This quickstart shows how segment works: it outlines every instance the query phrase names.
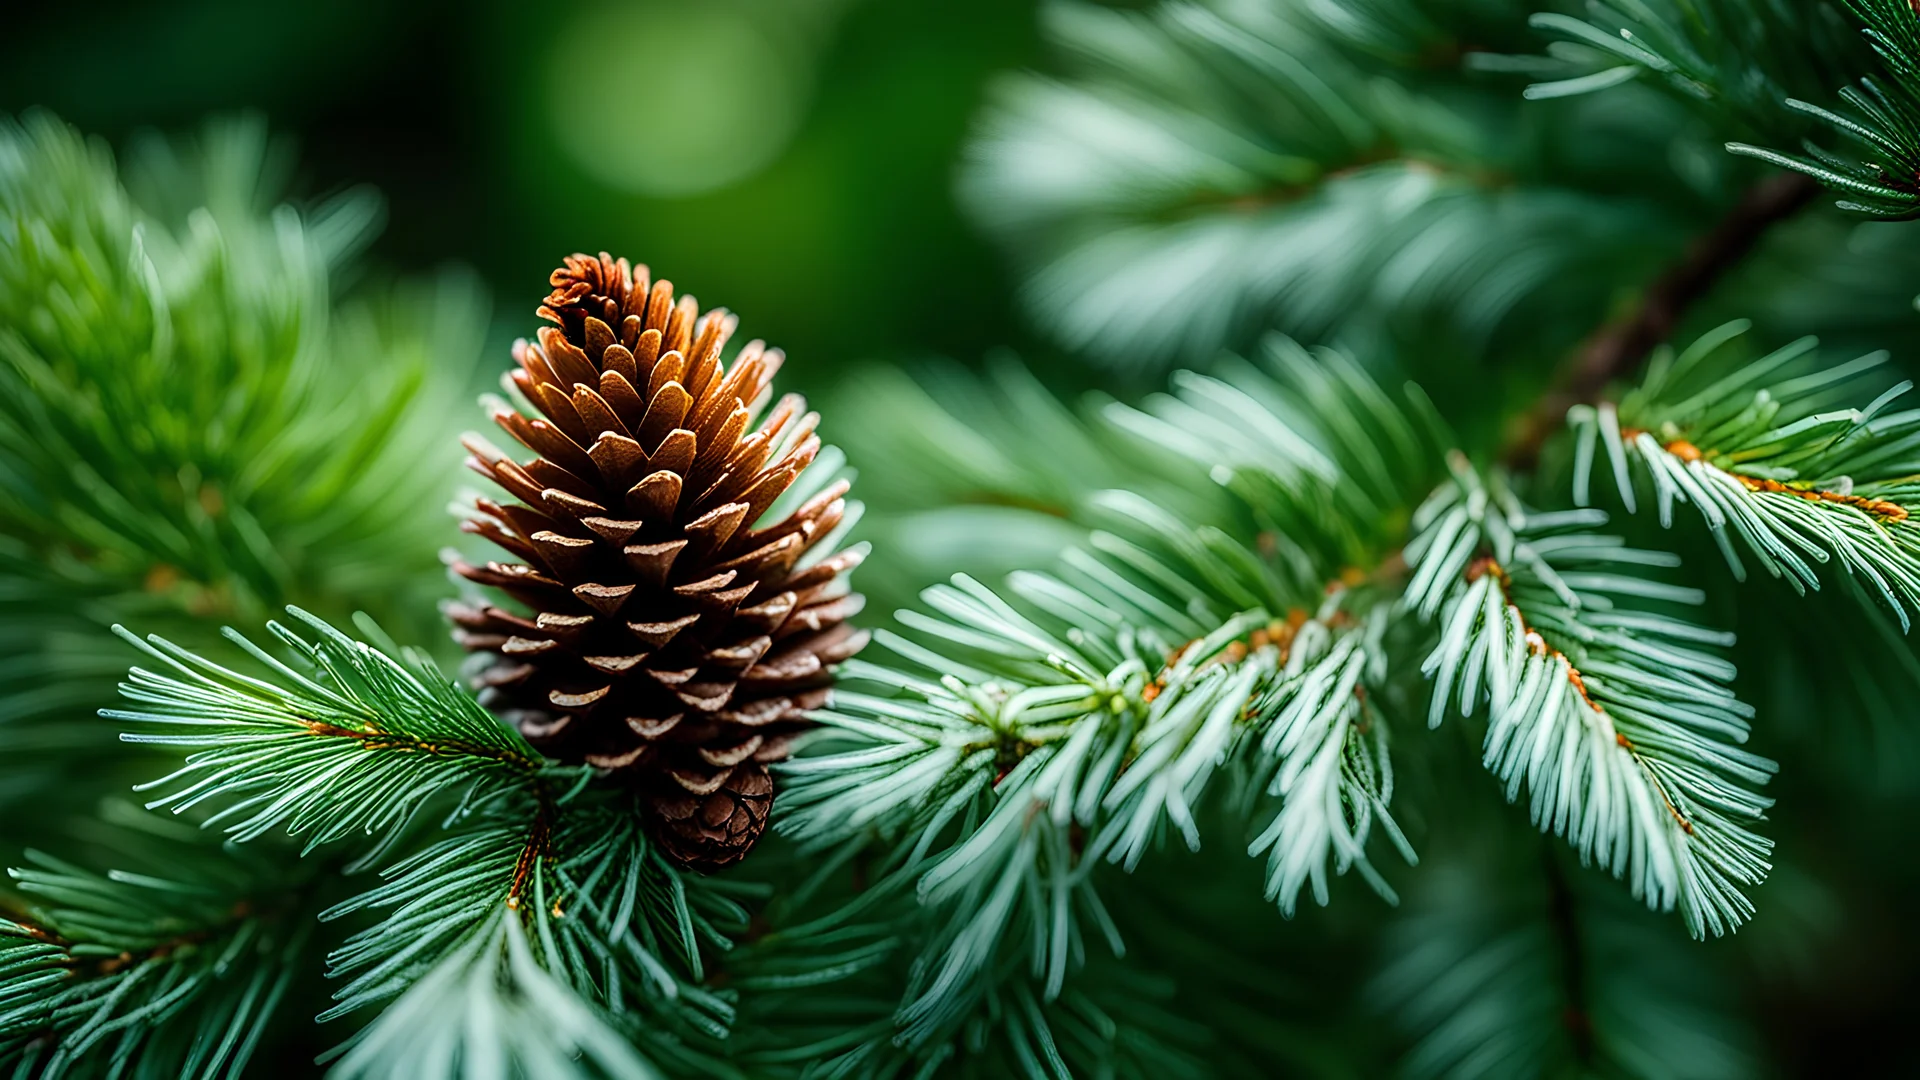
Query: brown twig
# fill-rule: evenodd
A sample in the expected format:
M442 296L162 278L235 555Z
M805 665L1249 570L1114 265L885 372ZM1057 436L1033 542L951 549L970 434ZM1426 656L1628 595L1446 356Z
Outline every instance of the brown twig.
M459 740L426 740L407 735L371 730L354 730L322 721L305 721L305 725L312 733L325 737L355 740L364 749L371 751L394 751L477 757L496 761L525 770L537 770L542 766L539 760L516 752Z
M1755 492L1785 494L1809 501L1854 507L1885 524L1895 524L1906 521L1911 514L1905 506L1886 500L1874 499L1786 484L1770 479L1750 477L1743 474L1731 474L1742 485Z
M1768 229L1806 206L1820 190L1818 183L1799 173L1779 173L1749 188L1736 206L1709 232L1694 240L1683 257L1651 283L1634 312L1602 327L1589 337L1532 411L1515 426L1500 459L1515 472L1532 468L1546 439L1563 425L1568 408L1596 400L1609 383L1630 373L1653 349L1670 338L1684 314L1755 247Z
M538 863L551 854L551 818L553 810L550 796L543 786L537 786L535 794L537 802L535 814L516 864L505 902L508 908L517 911L523 902L523 894ZM554 915L560 915L556 898Z
M68 951L67 957L59 963L70 976L77 978L101 978L151 961L164 960L177 952L203 944L244 920L259 917L276 918L274 911L260 912L250 900L242 899L235 902L226 914L226 918L208 926L181 932L139 952L127 951L105 955L73 953L75 942L38 924L31 913L10 913L7 919L30 939Z
M1762 494L1782 494L1812 502L1854 507L1885 525L1897 524L1908 520L1912 512L1907 507L1891 501L1819 489L1803 483L1787 483L1735 472L1725 468L1714 466L1750 491ZM1681 460L1690 463L1704 460L1709 456L1688 440L1675 439L1664 444L1663 450ZM1621 433L1624 440L1630 441L1645 433L1641 429L1623 428Z

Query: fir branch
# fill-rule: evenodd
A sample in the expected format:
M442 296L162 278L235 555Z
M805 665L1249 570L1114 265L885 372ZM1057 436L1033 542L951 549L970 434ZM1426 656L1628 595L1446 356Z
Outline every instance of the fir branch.
M1734 667L1702 646L1728 646L1732 640L1645 606L1645 602L1699 603L1701 594L1637 576L1634 567L1675 565L1671 556L1623 548L1616 539L1585 532L1605 518L1596 512L1529 514L1499 485L1488 487L1459 460L1457 475L1422 508L1407 558L1416 571L1405 602L1424 617L1439 615L1440 641L1422 668L1435 682L1429 723L1437 725L1451 707L1470 717L1484 700L1489 707L1483 759L1514 801L1527 788L1534 824L1568 838L1586 859L1628 880L1633 895L1657 910L1677 908L1695 937L1735 930L1754 910L1744 891L1764 879L1771 842L1751 831L1771 802L1747 789L1767 781L1775 764L1742 749L1752 711L1728 690Z
M1843 194L1841 208L1882 218L1905 219L1920 217L1920 15L1907 0L1848 0L1847 6L1865 25L1864 35L1879 58L1884 78L1866 77L1840 91L1840 97L1853 113L1852 117L1793 97L1784 101L1788 108L1811 117L1865 149L1864 157L1852 161L1806 143L1804 155L1793 155L1743 143L1729 143L1727 150L1802 173Z
M1114 518L1107 492L1126 489L1193 530L1255 537L1262 556L1309 591L1355 567L1367 567L1399 540L1389 519L1424 495L1433 477L1436 416L1423 396L1395 402L1343 351L1306 349L1281 335L1269 335L1248 360L1222 358L1214 375L1178 374L1172 391L1131 407L1091 394L1080 409L1067 408L1022 368L1000 363L983 380L952 371L936 373L928 391L880 372L858 380L859 395L843 403L879 419L851 442L857 459L894 468L868 470L889 513L868 516L866 526L893 540L883 566L903 602L957 571L992 581L1013 570L1048 564ZM912 483L885 480L896 469Z
M387 920L355 935L328 957L332 977L352 977L334 995L337 1004L319 1018L324 1021L391 998L405 991L423 969L459 952L461 943L491 919L496 910L521 911L532 891L538 893L526 914L532 918L555 918L562 901L544 896L551 873L550 810L541 808L524 820L508 818L455 832L382 873L388 882L322 912L321 919L328 922L364 909L392 907Z
M334 1074L342 1078L503 1074L510 1066L515 1076L604 1077L613 1080L659 1080L666 1075L631 1046L629 1037L588 1005L543 965L526 929L510 910L496 907L480 928L469 933L353 1042L335 1066Z
M210 798L229 803L207 823L231 821L226 832L244 842L282 828L307 839L307 850L357 834L374 838L361 864L388 852L423 807L459 798L451 833L388 871L389 881L321 914L328 921L370 908L394 907L388 919L355 935L330 958L334 975L350 977L324 1019L397 998L400 1002L355 1041L341 1067L350 1074L380 1060L401 1071L434 1059L449 1067L473 1065L472 1055L516 1054L515 1067L536 1070L558 1049L539 1038L490 1046L453 1041L398 1045L391 1031L422 1011L441 1009L477 1022L490 1010L542 1011L569 1054L624 1012L663 1021L639 1037L659 1060L715 1067L709 1054L688 1044L722 1038L732 1009L722 997L698 988L702 949L730 944L717 924L744 925L745 913L719 893L693 885L651 850L635 807L579 803L583 772L549 767L519 738L413 652L401 662L293 608L315 636L311 640L273 623L269 628L312 672L297 672L235 634L231 639L272 671L273 682L239 674L158 639L135 643L174 671L166 676L135 668L126 692L145 709L109 713L121 719L219 732L128 736L196 750L164 785L174 790L155 803L180 811ZM536 944L516 938L523 920ZM513 930L500 929L500 911L515 921ZM524 968L526 947L539 970Z
M1225 769L1252 792L1239 814L1269 813L1250 849L1268 860L1267 895L1289 913L1305 890L1326 904L1332 875L1356 869L1388 901L1393 895L1366 852L1376 827L1411 861L1414 855L1386 812L1393 787L1385 717L1367 701L1386 673L1385 637L1397 573L1368 573L1393 529L1379 520L1410 504L1432 437L1419 423L1423 401L1398 407L1347 359L1274 340L1260 365L1227 364L1218 378L1187 376L1139 409L1109 405L1102 419L1156 452L1204 467L1241 508L1236 528L1260 536L1257 553L1217 526L1192 527L1137 494L1115 491L1085 498L1083 515L1108 526L1068 553L1058 574L1015 573L1004 596L964 576L924 594L926 609L897 616L911 636L883 633L876 640L901 658L897 667L852 661L810 752L787 764L778 828L815 850L887 845L863 907L911 893L917 904L916 954L899 1019L903 1044L923 1050L940 1045L1021 966L1030 969L1043 1003L1064 992L1092 941L1123 948L1094 883L1102 860L1131 871L1164 835L1200 847L1199 811Z
M746 913L719 888L677 870L654 850L628 800L602 803L582 796L555 799L538 791L530 798L504 799L382 874L387 881L320 914L326 923L371 910L388 909L385 919L354 934L329 956L329 975L345 979L323 1021L398 998L369 1029L349 1041L346 1061L386 1061L391 1069L411 1051L380 1032L421 1010L439 1010L472 1018L502 1006L475 983L450 980L445 970L490 970L506 987L525 980L552 986L518 1008L548 1008L563 1026L588 1013L645 1049L647 1058L683 1073L724 1071L712 1055L734 1015L728 997L701 987L703 949L731 947L728 933L746 924ZM512 960L515 946L502 938L501 920L524 932L539 977L493 967ZM545 1050L537 1042L519 1049L518 1067L532 1070ZM434 1050L452 1064L479 1050L448 1044Z
M891 882L911 883L933 926L900 1017L907 1044L926 1047L944 1039L995 982L1006 955L1028 955L1045 1001L1060 994L1089 936L1124 948L1093 886L1092 871L1102 858L1131 870L1163 831L1200 846L1195 811L1219 765L1245 760L1282 807L1251 850L1270 857L1269 895L1289 911L1308 881L1323 904L1328 874L1357 867L1390 900L1392 892L1368 864L1364 848L1376 823L1412 858L1385 810L1391 790L1381 718L1365 715L1355 679L1378 653L1347 609L1383 611L1366 593L1336 588L1311 620L1304 612L1282 623L1258 609L1228 614L1154 595L1168 583L1193 579L1117 537L1094 537L1111 561L1080 558L1070 579L1024 573L1013 581L1013 593L1049 624L1073 627L1071 642L969 579L927 594L940 619L903 613L902 620L941 651L886 633L878 640L913 665L904 673L859 661L846 667L843 679L885 688L887 696L842 692L822 720L825 742L851 744L838 752L800 757L787 765L781 829L810 845L861 844L876 833L893 846L885 868ZM1232 596L1272 587L1257 576L1233 578L1254 560L1176 533L1169 538L1213 562L1216 588Z
M1271 567L1294 602L1305 604L1325 583L1380 564L1400 539L1394 516L1417 502L1434 478L1436 450L1447 441L1442 422L1421 390L1409 383L1403 401L1395 401L1345 353L1330 349L1308 350L1280 334L1266 337L1254 363L1225 357L1212 377L1184 371L1173 376L1174 393L1151 396L1138 408L1115 404L1105 409L1105 419L1164 453L1179 456L1202 468L1245 509ZM1245 527L1246 517L1222 525Z
M1585 19L1549 12L1534 16L1535 27L1563 40L1540 69L1563 77L1527 87L1529 97L1558 97L1610 89L1643 74L1690 100L1723 112L1743 139L1726 143L1727 151L1784 168L1841 193L1841 208L1882 218L1905 219L1920 215L1920 41L1920 15L1907 0L1846 0L1845 6L1865 28L1859 35L1826 4L1671 3L1632 3L1605 0L1592 4ZM1804 136L1822 126L1865 148L1864 157L1848 158L1818 147ZM1851 116L1814 104L1836 87ZM1766 148L1801 143L1800 155Z
M471 358L486 320L471 283L451 279L352 302L335 302L335 277L379 220L377 199L358 189L302 212L274 205L266 130L257 121L211 126L199 146L151 141L134 154L126 184L106 150L42 112L0 122L0 446L11 466L0 480L0 521L41 556L40 576L62 583L71 564L116 582L125 601L163 593L177 613L251 616L294 600L332 611L365 606L396 624L416 616L435 571L436 526L408 509L433 500L453 468L423 467L426 447L452 434L434 403L443 376Z
M1057 640L979 585L961 578L949 589L931 591L927 601L955 621L915 618L909 624L947 644L944 656L888 634L881 643L934 672L938 682L860 663L842 676L908 693L898 698L841 693L821 720L852 746L837 754L803 757L787 764L781 828L812 845L859 842L875 827L895 845L887 870L890 882L913 883L933 928L902 1014L903 1038L918 1047L942 1040L985 992L1006 951L1029 952L1052 997L1065 981L1079 914L1112 931L1088 879L1092 863L1076 833L1090 825L1146 708L1138 703L1149 672L1138 657L1103 675L1079 651Z
M174 672L166 675L134 667L122 692L140 708L102 711L109 718L160 726L162 732L123 734L122 739L193 750L178 771L141 789L170 789L148 807L170 806L176 814L211 799L227 804L205 824L221 824L239 842L254 839L280 828L308 838L307 850L357 834L375 838L366 858L379 857L427 803L463 790L467 799L527 787L544 774L546 766L517 733L494 718L417 653L406 653L407 665L303 612L288 610L316 636L312 641L274 622L268 630L312 672L302 675L229 630L229 638L270 670L271 682L226 669L156 637L143 642L116 626L124 638Z
M0 121L0 548L0 648L13 662L0 676L0 733L15 767L0 785L0 803L35 799L35 817L82 812L152 749L98 744L89 715L110 701L123 657L106 629L116 621L143 626L198 650L213 647L210 624L222 618L263 618L289 600L338 618L363 608L424 641L439 590L439 524L416 508L438 502L455 462L428 449L452 434L438 400L457 385L487 323L477 284L467 275L347 290L349 263L380 222L379 200L361 188L297 207L281 203L282 152L257 119L214 121L194 140L138 139L121 161L53 116L36 111Z
M1409 866L1418 862L1412 847L1387 810L1394 786L1385 719L1368 704L1367 686L1380 687L1386 676L1386 653L1381 640L1388 624L1386 604L1369 611L1360 629L1339 634L1342 611L1336 603L1314 620L1289 624L1293 632L1278 653L1281 679L1249 710L1256 716L1270 716L1255 756L1255 777L1266 777L1265 794L1280 798L1279 812L1248 848L1253 856L1269 853L1265 895L1291 917L1299 891L1310 882L1314 899L1324 907L1329 901L1327 871L1357 870L1388 903L1398 902L1396 893L1368 861L1365 846L1376 823Z
M1548 284L1608 281L1666 243L1660 216L1543 176L1551 139L1520 138L1519 102L1502 91L1465 82L1429 88L1362 63L1343 39L1351 21L1325 17L1307 0L1268 3L1210 0L1120 11L1060 2L1044 9L1043 33L1064 57L1064 78L1012 78L997 88L961 178L961 196L975 216L1024 260L1026 304L1054 338L1106 365L1143 369L1177 362L1199 365L1273 327L1319 341L1346 331L1378 336L1385 325L1440 322L1477 347L1498 335Z
M311 914L300 907L307 874L279 858L240 868L192 833L135 812L112 814L111 823L141 842L144 870L120 869L101 875L37 852L28 852L28 866L9 871L20 890L40 902L0 926L0 1063L25 1075L239 1076L255 1052L298 971L309 961Z
M1541 11L1528 21L1538 32L1557 40L1531 69L1546 79L1526 88L1528 98L1557 98L1605 91L1640 77L1670 91L1676 98L1710 114L1722 129L1795 138L1803 129L1803 121L1778 107L1788 95L1818 92L1841 81L1849 65L1863 58L1864 51L1843 20L1826 4L1748 3L1743 0L1593 0L1579 16Z
M307 850L357 834L374 838L360 863L386 853L425 805L458 799L453 832L389 871L389 882L321 914L323 921L375 907L395 907L389 919L356 935L332 956L333 974L351 977L323 1019L398 997L399 1001L353 1043L341 1067L349 1075L366 1068L465 1067L503 1053L523 1071L547 1067L555 1054L623 1052L602 1064L628 1076L638 1058L625 1044L637 1038L660 1060L711 1073L718 1065L693 1043L721 1039L732 1010L723 998L696 987L702 948L729 944L715 923L743 924L746 914L714 891L692 888L650 848L635 809L577 805L581 773L550 768L519 739L414 652L403 663L293 608L312 640L273 623L269 629L311 672L296 671L235 634L232 640L270 670L271 682L223 668L159 639L134 643L173 670L166 676L135 668L125 693L144 708L108 714L140 722L216 732L128 736L197 751L163 784L173 790L155 803L181 811L210 798L229 804L211 818L241 842L281 829L307 838ZM494 1010L542 1015L547 1030L539 1037L484 1043L394 1041L420 1013L437 1009L484 1029ZM661 1022L644 1032L612 1035L618 1015L644 1014ZM537 944L521 939L522 920Z
M1903 381L1855 407L1835 407L1870 394L1853 388L1876 377L1888 356L1878 352L1832 368L1819 366L1814 340L1804 339L1746 364L1734 343L1748 327L1736 322L1709 334L1677 356L1668 349L1659 355L1643 383L1615 405L1576 408L1568 416L1576 434L1575 501L1587 503L1597 444L1604 444L1610 469L1627 510L1636 511L1635 475L1649 477L1661 525L1671 527L1675 502L1693 503L1738 578L1746 575L1734 538L1774 577L1784 577L1797 591L1820 588L1819 565L1834 562L1888 602L1905 630L1920 604L1920 533L1908 518L1920 501L1920 411L1887 411L1911 385Z

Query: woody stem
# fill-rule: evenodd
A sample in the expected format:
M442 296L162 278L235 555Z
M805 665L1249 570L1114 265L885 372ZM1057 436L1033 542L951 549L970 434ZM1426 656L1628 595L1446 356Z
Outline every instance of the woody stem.
M1696 239L1682 256L1649 285L1633 313L1600 327L1583 344L1533 408L1512 431L1499 459L1516 473L1532 469L1547 438L1562 426L1567 410L1574 405L1594 402L1610 383L1632 372L1656 346L1669 339L1685 313L1748 255L1772 226L1793 216L1821 190L1817 182L1799 173L1780 173L1752 186L1712 230Z

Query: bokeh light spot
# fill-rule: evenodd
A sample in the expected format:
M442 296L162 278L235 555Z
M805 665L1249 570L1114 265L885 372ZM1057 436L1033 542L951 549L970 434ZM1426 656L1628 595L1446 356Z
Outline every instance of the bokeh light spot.
M547 115L557 141L569 159L590 177L615 189L656 196L688 196L716 189L751 175L775 159L796 131L812 88L811 53L795 35L780 35L722 3L694 5L644 3L581 9L558 32L546 61Z

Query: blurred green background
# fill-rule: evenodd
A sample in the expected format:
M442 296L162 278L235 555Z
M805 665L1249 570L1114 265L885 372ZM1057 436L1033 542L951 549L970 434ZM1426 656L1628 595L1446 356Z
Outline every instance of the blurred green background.
M41 105L119 147L140 131L192 132L212 113L258 112L287 142L294 191L305 198L367 183L386 196L389 220L366 265L371 273L410 273L455 260L478 269L493 292L495 333L486 379L508 364L503 342L531 331L547 273L568 252L606 249L647 263L701 300L742 314L742 337L762 337L789 350L786 384L817 393L859 361L937 355L969 360L996 346L1023 347L1029 337L1012 310L1008 269L958 215L951 184L969 122L993 73L1030 64L1038 53L1032 0L719 0L531 5L501 1L395 4L356 0L269 4L232 0L145 4L107 1L83 13L51 5L12 12L0 49L0 112Z

